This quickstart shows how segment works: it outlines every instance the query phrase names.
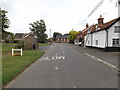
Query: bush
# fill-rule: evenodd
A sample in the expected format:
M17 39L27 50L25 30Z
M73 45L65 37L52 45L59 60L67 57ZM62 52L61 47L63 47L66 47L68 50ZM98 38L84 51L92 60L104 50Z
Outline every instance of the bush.
M21 49L22 48L23 49L24 48L24 44L22 43L20 43L16 45L15 46L16 49Z
M5 40L5 43L9 43L9 40Z
M19 42L19 40L15 40L12 42L17 43Z

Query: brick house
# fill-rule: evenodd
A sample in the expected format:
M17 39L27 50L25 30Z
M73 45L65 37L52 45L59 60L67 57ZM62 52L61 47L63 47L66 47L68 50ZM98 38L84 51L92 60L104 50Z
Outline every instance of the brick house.
M38 44L37 37L33 34L28 34L30 35L26 35L24 38L24 49L37 49L39 46L39 42Z
M56 42L59 43L68 43L69 42L68 35L57 35L56 38Z
M36 35L35 35L31 33L16 33L15 36L15 40L22 41L24 44L24 49L37 49L39 47L39 43L38 43Z

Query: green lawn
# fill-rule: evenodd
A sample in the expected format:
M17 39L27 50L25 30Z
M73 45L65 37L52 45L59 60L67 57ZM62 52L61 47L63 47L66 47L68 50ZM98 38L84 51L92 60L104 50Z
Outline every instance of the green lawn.
M35 50L24 50L23 52L23 56L12 56L11 54L11 50L14 46L9 45L6 47L7 46L3 46L3 48L2 53L3 51L2 60L2 71L3 69L2 76L2 84L4 85L11 80L17 75L21 72L27 67L34 62L44 54L44 52L42 52Z
M2 46L2 52L11 52L12 48L16 47L14 46L18 44L10 43L3 43Z
M39 43L39 46L43 46L50 45L50 43Z

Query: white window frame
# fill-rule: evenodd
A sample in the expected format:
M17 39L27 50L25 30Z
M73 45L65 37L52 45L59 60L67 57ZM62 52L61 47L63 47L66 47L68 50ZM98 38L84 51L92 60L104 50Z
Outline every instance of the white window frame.
M114 33L120 33L120 26L114 26Z
M120 46L120 38L114 38L112 39L112 45L113 45L113 47L117 47ZM115 42L113 43L113 42ZM117 43L118 42L118 44ZM118 40L118 41L117 41ZM114 44L115 43L115 44Z

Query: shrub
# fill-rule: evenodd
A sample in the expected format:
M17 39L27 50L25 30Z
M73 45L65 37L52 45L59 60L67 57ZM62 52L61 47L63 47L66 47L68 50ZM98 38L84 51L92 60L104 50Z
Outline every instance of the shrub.
M20 42L17 40L12 41L15 43L16 43Z
M5 43L9 43L9 40L5 40Z
M16 45L15 46L16 49L21 49L22 48L23 49L24 48L24 44L22 43L20 43Z

